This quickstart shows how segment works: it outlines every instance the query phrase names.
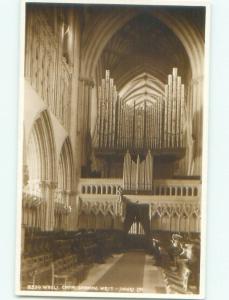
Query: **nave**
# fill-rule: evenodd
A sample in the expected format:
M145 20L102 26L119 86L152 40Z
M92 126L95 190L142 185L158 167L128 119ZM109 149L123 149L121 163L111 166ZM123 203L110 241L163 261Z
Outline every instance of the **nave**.
M90 291L123 292L166 293L166 286L161 267L154 266L154 262L152 259L152 257L143 250L130 250L126 252L121 254L117 254L110 258L109 258L107 264L106 262L101 271L101 272L96 271L96 278L91 281L90 272L88 278L79 285L80 288L84 288L84 286L92 286L87 290ZM94 271L96 268L94 266ZM105 268L105 272L103 271Z
M197 258L200 254L192 252L192 256L188 255L178 255L172 252L169 239L171 234L165 232L161 234L155 232L154 236L160 237L160 247L157 247L158 240L153 238L151 243L144 235L125 234L123 231L115 230L100 230L96 231L89 231L65 232L47 232L45 233L27 232L25 238L26 242L26 246L24 254L22 258L22 274L21 278L23 288L29 290L42 291L46 290L63 291L102 292L137 293L154 293L163 294L167 293L180 294L196 294L198 290L199 263ZM198 250L199 244L198 235L184 237L182 241L187 246L189 242Z
M162 293L199 294L200 257L202 217L202 141L204 70L205 7L142 6L66 4L27 3L26 8L24 85L23 144L21 200L21 253L20 287L22 291L77 291L110 289L115 292Z

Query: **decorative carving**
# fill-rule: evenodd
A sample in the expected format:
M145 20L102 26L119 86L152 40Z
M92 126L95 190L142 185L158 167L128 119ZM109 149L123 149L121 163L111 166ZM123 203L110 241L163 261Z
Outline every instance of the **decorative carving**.
M79 214L85 213L83 214L89 215L93 214L96 215L101 214L105 216L107 215L111 215L114 217L121 216L122 214L122 203L118 203L117 201L107 200L97 201L99 200L90 200L80 199L79 212Z
M174 201L171 203L166 202L160 203L151 203L151 217L152 217L157 214L160 216L165 215L163 214L171 215L175 214L178 216L182 216L184 213L186 216L190 216L193 214L200 216L200 210L199 203L192 203L194 204L189 203L185 204L186 203L177 203Z
M68 130L70 125L69 123L70 117L71 84L72 76L72 67L66 63L59 50L62 46L60 41L57 36L53 33L48 25L44 16L41 12L36 12L34 15L31 10L28 16L26 41L25 70L25 76L26 78L37 92L54 115L58 118L62 125Z

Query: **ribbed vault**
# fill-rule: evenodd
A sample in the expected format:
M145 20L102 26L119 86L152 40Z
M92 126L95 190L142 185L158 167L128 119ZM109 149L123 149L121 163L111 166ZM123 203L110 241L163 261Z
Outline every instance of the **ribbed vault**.
M88 16L92 17L92 21L86 26L83 40L84 48L84 57L83 72L88 76L95 76L95 71L98 67L101 56L112 56L109 60L109 70L111 65L116 69L118 63L120 64L120 53L123 61L129 58L130 53L135 56L139 63L139 56L135 54L141 49L141 53L146 53L145 57L151 52L151 57L155 57L154 54L159 52L166 62L169 70L172 64L180 69L185 68L187 73L187 67L186 62L188 62L192 76L193 77L202 75L204 42L203 38L204 34L203 25L204 17L204 9L200 9L197 14L191 7L176 8L172 7L156 7L152 8L136 7L128 8L127 14L125 8L113 7L112 8L106 7L102 10L96 9L93 5L88 11ZM138 26L139 22L144 22L144 31ZM117 47L110 47L115 38ZM118 36L122 39L118 41ZM181 66L184 61L185 66ZM133 37L133 28L135 29ZM138 41L145 41L142 43Z
M138 76L135 77L130 81L120 90L119 95L123 102L129 105L133 105L135 103L136 106L143 104L144 101L149 104L155 103L157 100L161 99L161 96L164 95L164 85L158 79L147 73L143 73Z
M98 63L102 65L102 69L106 68L110 70L115 80L126 74L129 80L133 79L127 74L131 74L133 69L140 66L144 71L148 72L161 81L164 82L171 69L175 66L179 69L181 74L187 74L187 70L190 70L189 59L181 42L169 28L157 19L146 13L135 17L126 24L113 36L104 49ZM119 87L124 83L119 80Z

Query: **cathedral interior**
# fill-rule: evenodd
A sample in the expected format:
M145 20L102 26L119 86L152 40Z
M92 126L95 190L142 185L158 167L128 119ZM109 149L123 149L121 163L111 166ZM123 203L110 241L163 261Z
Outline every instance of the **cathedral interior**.
M145 293L198 294L200 273L202 146L204 60L205 7L100 5L85 4L63 5L26 3L24 82L22 227L21 232L21 289L26 290L33 289L58 290L62 288L69 291L141 292Z

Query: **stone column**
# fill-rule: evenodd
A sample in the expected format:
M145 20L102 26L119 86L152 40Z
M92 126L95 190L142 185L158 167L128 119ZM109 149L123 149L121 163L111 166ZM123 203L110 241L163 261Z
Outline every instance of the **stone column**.
M95 84L94 87L91 91L91 112L90 117L91 121L91 125L90 130L92 138L95 132L97 119L97 87Z
M40 185L41 189L42 197L43 201L42 206L41 219L41 229L44 231L50 231L54 229L55 220L54 219L54 211L55 199L54 194L57 187L57 183L56 182L46 181L42 181Z
M60 229L63 230L67 230L67 218L68 216L66 211L65 208L68 207L67 201L68 203L67 197L67 193L66 191L62 191L60 192L61 198L60 196L61 200L61 205L63 205L63 210L61 212L61 220Z
M47 182L46 185L47 204L46 215L46 226L47 230L53 230L54 228L55 221L54 218L55 200L55 191L57 187L57 183L55 182Z
M46 189L45 181L41 181L39 185L40 189L42 202L41 201L40 209L39 226L41 230L41 231L45 231L46 223L45 219L46 211L46 200L45 187Z
M66 198L68 202L68 204L71 208L71 210L68 216L67 217L67 230L72 231L76 230L78 226L78 218L77 201L77 193L74 191L68 191L66 194Z
M64 203L66 208L71 210L69 211L67 211L64 217L64 229L68 231L71 230L72 230L73 226L71 226L72 220L73 219L72 217L74 205L74 201L71 201L71 199L74 195L74 193L70 191L64 191L64 197L65 201Z
M196 77L198 78L193 78L191 83L189 97L188 102L189 114L188 118L189 122L188 126L190 126L190 131L189 131L187 143L189 147L189 152L188 173L191 175L200 175L201 171L202 163L201 165L202 157L202 135L203 119L202 115L203 101L203 76Z
M185 158L180 161L179 166L179 171L181 174L196 175L200 175L202 166L202 136L203 118L202 114L203 104L203 76L201 75L195 77L191 79L190 83L187 87L185 92L186 104L186 114L185 118L186 122L185 126L186 128L186 147L187 149Z
M73 152L74 168L74 173L76 181L80 176L80 133L78 129L79 120L80 116L79 109L80 105L79 90L79 76L80 66L81 60L80 62L81 40L81 27L79 13L77 9L71 8L70 12L69 21L70 27L72 30L71 34L72 42L71 40L73 50L72 53L72 57L70 58L70 62L72 66L71 97L70 112L71 116L70 133L70 138Z

